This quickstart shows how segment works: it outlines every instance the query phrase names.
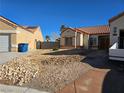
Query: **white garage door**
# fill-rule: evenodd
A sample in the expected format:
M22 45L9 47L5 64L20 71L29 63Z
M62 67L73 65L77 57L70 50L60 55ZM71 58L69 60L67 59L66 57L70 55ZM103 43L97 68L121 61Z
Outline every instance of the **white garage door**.
M9 36L7 35L0 35L0 52L3 52L6 51L4 52L9 51Z

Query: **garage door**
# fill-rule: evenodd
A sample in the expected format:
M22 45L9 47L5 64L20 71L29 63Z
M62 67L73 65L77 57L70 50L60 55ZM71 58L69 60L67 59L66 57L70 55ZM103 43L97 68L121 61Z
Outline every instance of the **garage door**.
M9 51L9 36L7 35L1 35L0 38L0 52L4 52Z

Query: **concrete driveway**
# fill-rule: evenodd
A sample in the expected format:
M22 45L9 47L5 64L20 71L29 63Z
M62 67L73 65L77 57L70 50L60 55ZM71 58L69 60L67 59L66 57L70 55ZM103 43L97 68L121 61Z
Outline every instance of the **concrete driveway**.
M29 53L27 52L23 53L13 52L0 52L0 64L3 64L14 58L19 57L23 55L25 55Z
M119 68L118 65L112 64L114 63L109 63L108 58L108 53L105 51L101 51L102 50L98 51L92 51L87 54L86 55L86 59L81 61L85 63L86 63L93 67L93 68L85 73L82 74L78 79L64 87L63 89L57 92L58 93L124 93L124 70L122 71L120 71L116 68ZM116 63L118 63L117 61Z
M38 90L25 87L14 86L4 85L0 84L0 93L49 93L51 92L40 91Z

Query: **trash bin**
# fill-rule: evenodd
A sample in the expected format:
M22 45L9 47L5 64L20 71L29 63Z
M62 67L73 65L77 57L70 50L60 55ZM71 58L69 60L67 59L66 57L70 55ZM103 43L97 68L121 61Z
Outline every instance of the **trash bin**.
M27 52L28 50L28 43L19 43L18 46L18 52Z

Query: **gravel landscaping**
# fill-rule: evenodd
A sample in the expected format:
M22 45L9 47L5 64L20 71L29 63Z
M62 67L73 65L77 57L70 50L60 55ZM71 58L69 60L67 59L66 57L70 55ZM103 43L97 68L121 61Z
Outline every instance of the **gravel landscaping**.
M90 69L92 68L89 65L79 62L84 58L79 55L43 55L43 53L39 51L37 51L28 55L18 58L16 58L12 60L6 64L0 65L0 83L6 84L9 85L15 85L27 87L33 88L46 91L53 92L57 91L61 89L66 85L76 79L85 72Z

